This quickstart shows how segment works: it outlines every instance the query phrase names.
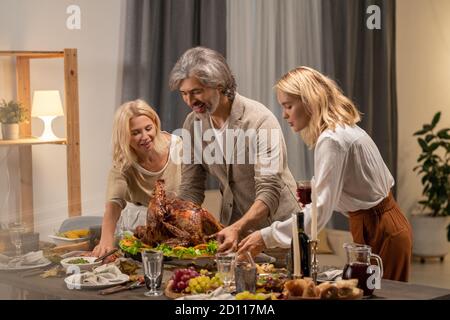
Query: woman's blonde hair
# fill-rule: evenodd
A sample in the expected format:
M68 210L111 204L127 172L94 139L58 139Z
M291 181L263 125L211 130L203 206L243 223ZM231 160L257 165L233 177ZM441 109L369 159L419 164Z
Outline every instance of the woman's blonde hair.
M310 119L309 123L300 133L302 138L309 147L313 147L316 143L321 133L327 129L335 129L337 125L347 125L352 126L361 120L359 112L353 102L343 94L338 85L332 80L312 68L302 66L289 71L276 83L275 88L300 99Z
M112 140L113 152L113 160L114 166L123 172L131 166L138 164L138 159L137 155L130 144L131 137L130 126L130 120L135 117L143 115L148 117L155 123L156 135L154 139L155 152L162 154L167 143L162 134L161 129L161 123L159 117L152 107L151 107L144 101L139 99L132 101L126 102L119 107L115 114L113 128Z

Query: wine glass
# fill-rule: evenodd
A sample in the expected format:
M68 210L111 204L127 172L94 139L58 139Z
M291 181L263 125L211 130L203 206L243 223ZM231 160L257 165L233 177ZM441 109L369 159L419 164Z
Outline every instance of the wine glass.
M25 231L25 226L20 223L13 223L9 225L9 227L10 235L12 244L15 246L15 256L20 256L21 254L22 240L22 235Z
M312 202L311 199L311 185L310 181L306 180L302 180L304 181L297 181L297 193L298 199L302 206L303 207Z
M162 291L157 289L158 281L157 281L162 272L163 262L163 253L160 251L149 250L145 250L141 252L142 258L142 264L143 262L145 276L150 280L150 290L143 295L150 296L158 296L162 295Z

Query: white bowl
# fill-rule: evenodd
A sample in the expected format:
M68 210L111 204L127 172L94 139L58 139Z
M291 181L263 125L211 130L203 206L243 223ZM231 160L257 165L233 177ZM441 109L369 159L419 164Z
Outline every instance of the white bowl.
M69 267L78 267L80 271L90 271L95 267L101 265L102 261L97 262L93 262L98 258L96 257L91 257L75 256L73 257L69 257L61 260L60 263L67 272ZM78 264L74 263L68 263L71 261L76 260L79 259L83 259L89 262L87 263L82 263ZM74 271L77 271L76 268L74 268Z
M62 237L54 235L49 235L49 238L51 238L57 246L62 245L73 244L83 242L89 240L89 237L77 238L72 239L64 237Z

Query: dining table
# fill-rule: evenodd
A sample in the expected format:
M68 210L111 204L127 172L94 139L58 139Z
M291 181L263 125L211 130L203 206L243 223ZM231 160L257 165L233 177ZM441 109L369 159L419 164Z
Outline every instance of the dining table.
M39 275L30 276L22 272L4 271L0 271L0 293L2 299L46 299L69 300L157 300L168 300L169 298L164 295L153 297L148 297L143 294L148 290L145 286L136 289L118 292L112 294L104 295L98 293L102 290L84 289L69 289L64 281L64 277L55 277L43 278ZM375 290L374 295L369 298L363 298L369 300L424 300L441 299L450 300L450 290L448 289L397 281L382 279L380 289ZM163 274L162 287L167 283L171 276L173 271L176 266L165 265ZM9 292L11 296L6 296Z

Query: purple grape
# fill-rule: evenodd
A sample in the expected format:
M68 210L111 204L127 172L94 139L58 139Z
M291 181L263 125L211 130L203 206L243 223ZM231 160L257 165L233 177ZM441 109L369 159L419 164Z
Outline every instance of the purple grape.
M181 291L185 289L186 287L186 282L182 281L181 281L177 284L177 288Z

